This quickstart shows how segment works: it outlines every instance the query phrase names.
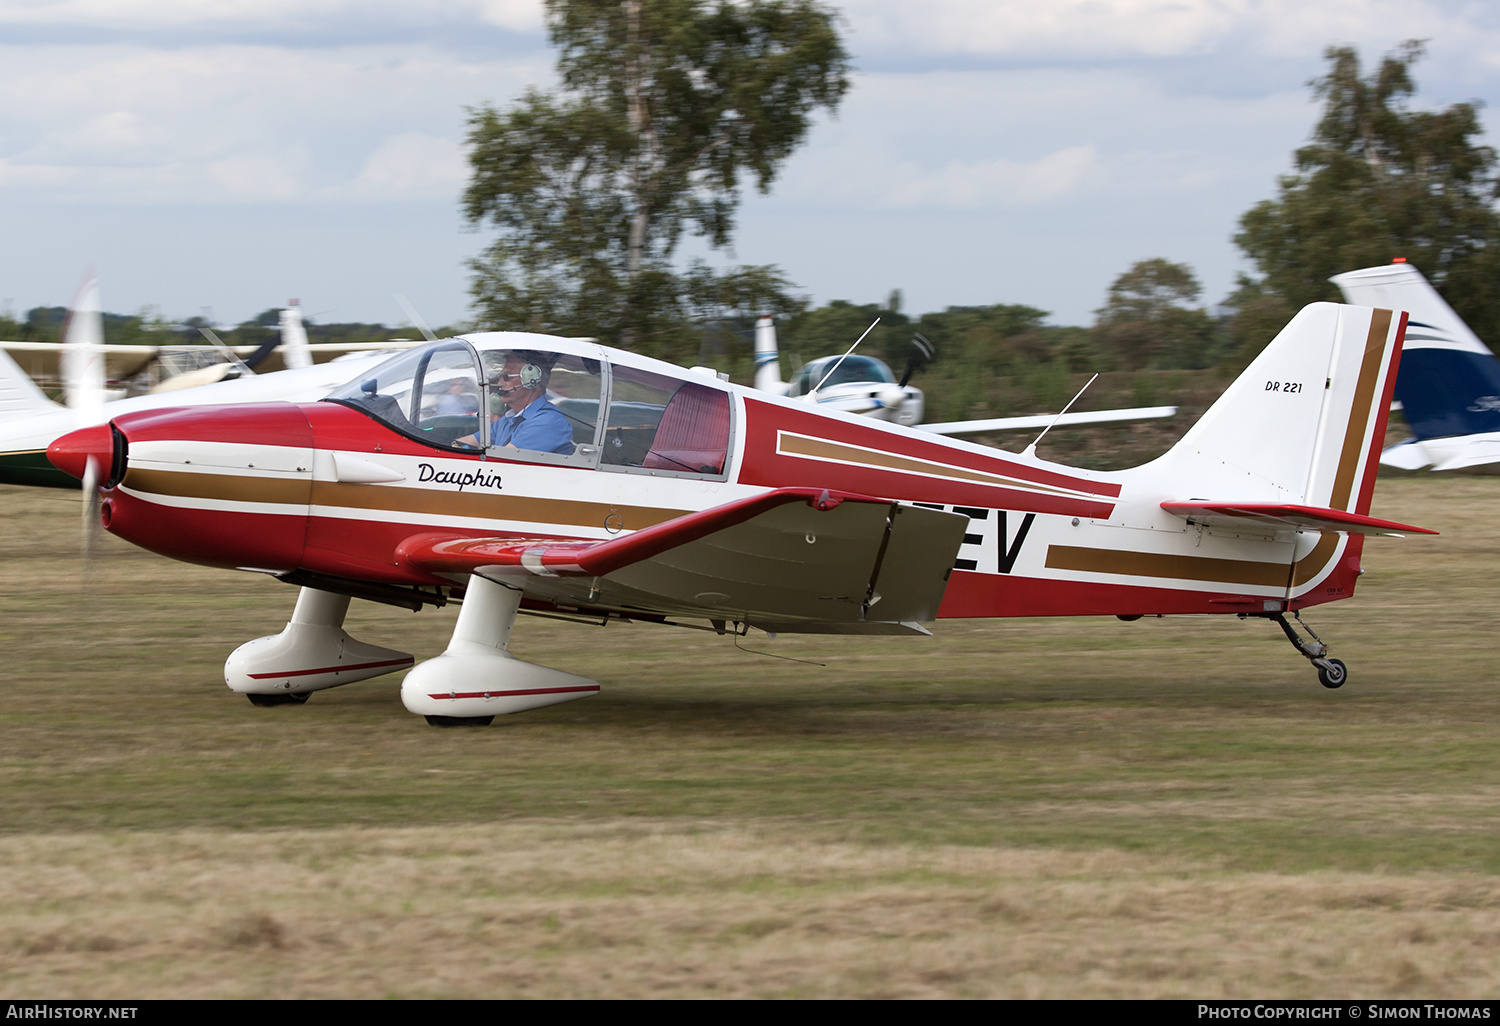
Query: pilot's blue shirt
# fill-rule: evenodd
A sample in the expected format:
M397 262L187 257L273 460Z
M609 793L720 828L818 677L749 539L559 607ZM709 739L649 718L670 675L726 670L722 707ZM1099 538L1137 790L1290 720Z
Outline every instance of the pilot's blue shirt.
M518 414L509 411L502 417L492 422L490 428L490 446L514 445L519 449L571 455L574 451L572 427L564 414L544 396L540 396Z

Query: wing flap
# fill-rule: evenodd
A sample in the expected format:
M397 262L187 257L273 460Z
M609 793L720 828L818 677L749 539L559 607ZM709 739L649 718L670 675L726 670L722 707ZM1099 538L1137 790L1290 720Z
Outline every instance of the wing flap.
M1436 531L1332 508L1276 503L1232 503L1191 500L1162 502L1161 508L1192 523L1214 527L1248 520L1287 530L1308 530L1383 535L1399 535L1408 533L1436 535Z
M398 548L398 558L426 571L591 579L590 592L607 604L612 589L635 605L666 610L688 610L711 616L842 623L922 621L935 618L967 521L965 517L864 496L806 488L788 488L685 515L622 538L596 542L556 539L466 538L437 534L411 537Z

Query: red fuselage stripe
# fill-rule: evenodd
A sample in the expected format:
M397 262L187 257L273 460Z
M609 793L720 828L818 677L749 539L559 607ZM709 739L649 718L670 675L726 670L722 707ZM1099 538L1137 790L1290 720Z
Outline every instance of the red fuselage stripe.
M402 659L356 664L344 664L320 668L272 673L248 674L251 679L260 679L305 676L366 669L387 666L391 667L408 665L414 662L413 656Z
M532 695L584 692L596 692L600 690L598 685L590 686L573 686L537 689L519 689L519 690L429 694L428 697L436 700L451 699L493 698Z

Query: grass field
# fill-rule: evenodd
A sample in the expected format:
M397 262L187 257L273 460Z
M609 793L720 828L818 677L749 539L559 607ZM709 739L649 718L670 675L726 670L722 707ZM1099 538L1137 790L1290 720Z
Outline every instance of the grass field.
M1307 616L1352 671L1346 688L1326 692L1272 624L1219 619L943 622L932 639L750 638L747 647L827 664L821 667L737 651L726 637L646 626L595 628L523 618L512 647L521 656L600 679L601 695L468 730L433 730L399 706L399 675L317 694L305 707L257 709L222 686L222 659L240 641L281 629L296 592L267 578L169 564L111 539L88 578L77 558L77 495L0 488L0 634L5 662L0 727L0 992L4 997L607 996L1495 997L1500 994L1500 706L1493 659L1500 620L1500 478L1382 478L1373 513L1442 530L1441 538L1372 539L1358 596ZM358 637L430 657L445 646L454 610L413 614L356 602L348 627Z

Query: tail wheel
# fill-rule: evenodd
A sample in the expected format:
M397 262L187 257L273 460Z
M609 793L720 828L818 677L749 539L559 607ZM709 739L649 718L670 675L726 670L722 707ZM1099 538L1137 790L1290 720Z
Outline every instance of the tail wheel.
M1339 659L1326 659L1318 668L1319 681L1325 688L1334 689L1340 688L1347 681L1347 666Z

